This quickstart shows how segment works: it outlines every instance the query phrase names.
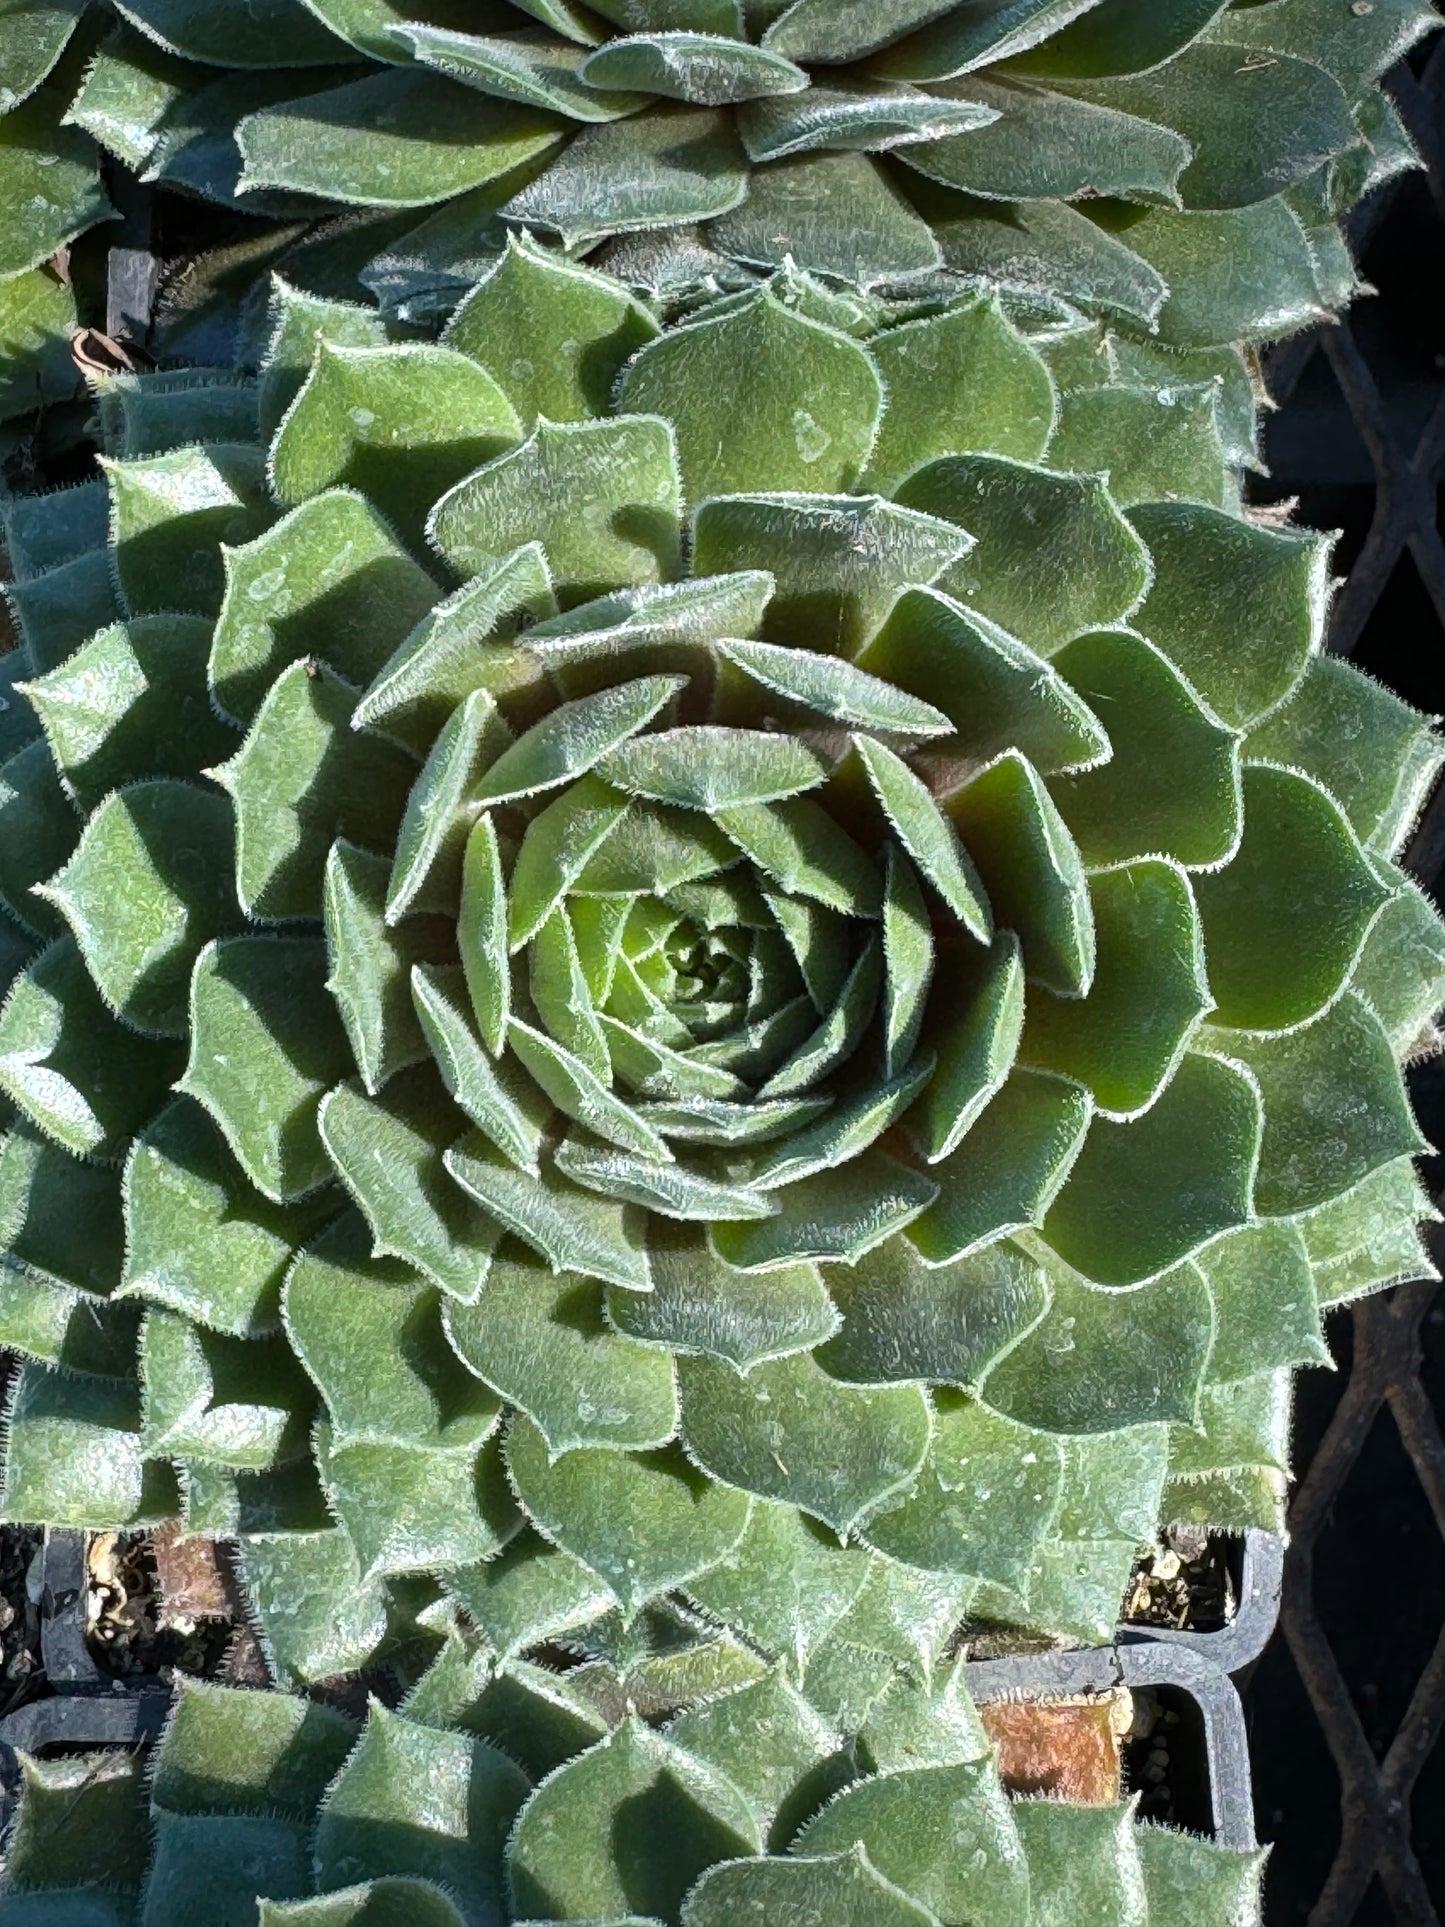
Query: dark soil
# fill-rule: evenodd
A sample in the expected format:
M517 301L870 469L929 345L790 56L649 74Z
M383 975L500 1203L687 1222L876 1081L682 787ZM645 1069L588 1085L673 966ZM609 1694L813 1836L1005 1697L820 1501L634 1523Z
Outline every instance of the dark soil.
M1238 1598L1238 1563L1242 1543L1219 1534L1207 1534L1194 1527L1178 1526L1167 1529L1160 1548L1140 1562L1123 1613L1125 1624L1209 1633L1222 1630L1233 1618Z

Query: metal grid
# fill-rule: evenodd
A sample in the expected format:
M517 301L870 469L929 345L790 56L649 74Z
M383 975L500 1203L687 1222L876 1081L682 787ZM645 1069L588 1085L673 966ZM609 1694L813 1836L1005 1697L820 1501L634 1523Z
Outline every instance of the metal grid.
M1445 1914L1445 1749L1435 1752L1445 1721L1445 1445L1437 1403L1445 1392L1445 1317L1440 1286L1422 1281L1376 1296L1331 1321L1339 1378L1303 1384L1296 1450L1300 1480L1291 1505L1281 1628L1249 1691L1260 1838L1276 1842L1270 1877L1270 1927L1438 1927ZM1445 709L1445 552L1437 513L1445 435L1445 37L1422 59L1390 76L1390 89L1426 163L1426 171L1361 210L1352 240L1375 293L1343 320L1273 351L1265 372L1279 410L1268 438L1274 472L1260 499L1298 495L1300 519L1344 530L1348 576L1334 606L1328 644L1432 711ZM1415 833L1406 862L1439 899L1445 862L1445 783L1440 786ZM1445 1077L1435 1065L1415 1073L1415 1096L1427 1134L1445 1147ZM1445 1270L1445 1234L1433 1250Z

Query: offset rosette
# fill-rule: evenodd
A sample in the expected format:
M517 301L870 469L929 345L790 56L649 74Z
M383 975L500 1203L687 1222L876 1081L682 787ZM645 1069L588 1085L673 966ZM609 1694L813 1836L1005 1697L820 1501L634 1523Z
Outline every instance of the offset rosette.
M900 315L844 304L796 273L665 330L620 284L518 244L461 309L442 347L377 343L371 317L280 288L261 381L206 372L127 379L105 393L106 481L16 509L10 528L24 645L0 884L21 928L0 1027L0 1084L17 1113L0 1161L4 1338L31 1358L11 1398L5 1503L11 1517L121 1526L183 1510L190 1530L237 1537L259 1619L288 1678L355 1666L441 1587L505 1654L553 1637L691 1647L709 1622L832 1689L944 1639L966 1613L1103 1637L1137 1551L1163 1517L1237 1528L1279 1516L1291 1367L1320 1356L1319 1306L1419 1268L1417 1148L1398 1063L1429 1042L1445 964L1438 920L1391 861L1441 758L1425 722L1320 648L1328 544L1242 515L1222 455L1221 390L1131 384L1090 329L1026 336L991 299Z
M96 144L149 182L255 216L307 221L346 205L378 210L373 247L353 228L339 254L389 309L416 319L448 312L514 229L543 232L638 285L674 296L754 279L788 262L851 287L986 280L1106 315L1156 350L1197 351L1285 333L1348 301L1356 284L1338 220L1363 194L1415 163L1414 148L1379 77L1439 20L1428 0L1271 0L1264 5L1215 0L661 0L497 0L482 8L441 0L251 0L242 8L125 0L109 33L93 7L43 106L26 99L0 162L0 209L22 267L105 214L91 161ZM13 80L17 95L48 69L82 9L68 5L18 37ZM57 164L43 183L34 155Z

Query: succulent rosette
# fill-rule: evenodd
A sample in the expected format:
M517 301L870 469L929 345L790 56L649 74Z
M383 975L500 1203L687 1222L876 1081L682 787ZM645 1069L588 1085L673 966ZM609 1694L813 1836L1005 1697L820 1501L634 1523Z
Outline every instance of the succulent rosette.
M183 1514L188 1531L233 1538L277 1669L293 1680L359 1665L406 1614L460 1603L499 1651L655 1610L702 1616L817 1679L974 1615L1097 1638L1108 1632L1138 1547L1164 1517L1231 1529L1277 1519L1285 1474L1290 1369L1321 1357L1320 1306L1424 1268L1404 1059L1429 1045L1445 972L1441 925L1392 860L1441 759L1428 723L1320 647L1329 542L1242 514L1222 454L1219 389L1131 383L1089 329L1026 335L991 297L887 314L788 274L665 330L622 285L523 243L511 246L435 346L387 344L373 315L279 289L261 378L203 370L119 379L101 395L105 480L11 505L17 651L0 788L0 871L9 990L0 1013L0 1088L14 1113L0 1159L0 1339L28 1357L9 1397L5 1516L116 1528Z
M399 1712L373 1701L363 1724L322 1702L182 1681L150 1771L134 1754L24 1762L25 1781L0 1901L2 1927L210 1927L218 1918L265 1927L481 1927L515 1920L612 1922L617 1927L723 1927L741 1917L781 1927L923 1927L984 1918L994 1927L1035 1927L1052 1919L1119 1927L1257 1927L1260 1854L1135 1821L1132 1805L1008 1799L956 1669L895 1689L872 1710L855 1748L778 1671L762 1671L697 1706L655 1721L600 1712L585 1668L565 1674L525 1665L492 1668L454 1639Z
M342 251L386 307L420 319L452 306L498 252L508 227L539 231L634 283L671 294L769 273L786 261L853 286L984 279L1099 312L1182 353L1285 333L1348 300L1356 284L1337 221L1360 196L1415 162L1412 143L1378 78L1439 20L1425 0L922 0L470 0L251 0L243 7L174 0L117 0L115 13L72 1L10 8L0 66L0 154L0 276L16 340L30 310L65 297L36 274L52 250L108 214L94 164L102 149L145 182L287 224L361 209ZM265 261L265 235L205 268L199 280Z

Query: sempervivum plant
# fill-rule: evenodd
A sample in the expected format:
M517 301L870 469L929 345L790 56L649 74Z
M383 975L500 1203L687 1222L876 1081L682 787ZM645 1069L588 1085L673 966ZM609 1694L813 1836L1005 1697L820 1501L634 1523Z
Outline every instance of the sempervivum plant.
M1414 161L1410 141L1377 79L1438 17L1421 0L804 0L429 0L251 0L242 8L177 0L115 0L121 21L99 47L68 109L64 139L84 145L86 133L148 180L258 215L310 217L343 206L377 210L370 248L359 229L354 256L382 297L422 308L474 282L508 224L546 231L572 251L612 245L603 263L629 279L672 285L796 265L855 285L978 276L1064 297L1191 349L1284 332L1347 298L1354 284L1336 220L1362 193ZM74 4L39 10L34 69L81 11ZM3 210L19 236L31 227L25 167L14 162Z
M509 1647L617 1615L698 1611L850 1697L870 1655L978 1615L1103 1637L1137 1551L1161 1517L1236 1528L1278 1515L1291 1367L1321 1357L1319 1306L1421 1268L1415 1132L1398 1064L1430 1041L1445 955L1436 917L1391 860L1441 756L1424 720L1319 648L1329 545L1243 516L1230 496L1212 389L1130 385L1079 336L1031 343L986 299L872 323L795 274L665 331L615 282L517 245L461 308L443 347L378 344L374 317L281 291L260 385L214 372L123 379L104 393L105 482L15 505L10 530L24 643L0 799L9 992L0 1015L0 1085L15 1113L0 1163L0 1339L28 1356L8 1409L5 1516L116 1528L183 1512L190 1531L239 1538L251 1599L285 1677L361 1664L396 1621L449 1595Z
M328 1706L286 1696L183 1683L147 1786L134 1755L27 1763L0 1905L2 1927L475 1927L585 1920L597 1927L728 1927L739 1919L787 1927L960 1927L1257 1927L1259 1856L1133 1821L1131 1807L1006 1798L974 1712L953 1675L901 1687L875 1709L852 1745L775 1671L714 1697L666 1723L599 1716L584 1681L529 1665L495 1667L453 1642L401 1713L373 1702L363 1727Z

